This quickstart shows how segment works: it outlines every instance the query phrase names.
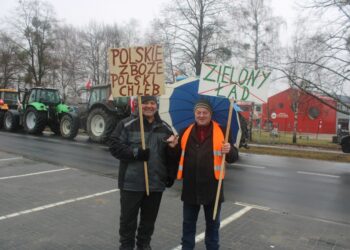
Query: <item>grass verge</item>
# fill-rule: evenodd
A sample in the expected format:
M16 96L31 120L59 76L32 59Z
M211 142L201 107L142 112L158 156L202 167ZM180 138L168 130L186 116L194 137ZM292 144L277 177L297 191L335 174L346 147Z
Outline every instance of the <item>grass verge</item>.
M311 151L303 150L276 148L259 146L259 147L250 146L250 149L240 148L240 152L248 153L261 154L280 156L292 157L308 159L322 160L338 162L345 162L350 163L350 154L344 154L340 152L339 153L335 153L320 151Z

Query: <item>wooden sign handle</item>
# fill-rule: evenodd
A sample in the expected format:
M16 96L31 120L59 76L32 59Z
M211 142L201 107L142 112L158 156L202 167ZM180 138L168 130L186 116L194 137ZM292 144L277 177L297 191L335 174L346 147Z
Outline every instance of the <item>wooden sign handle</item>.
M141 137L142 149L144 149L146 148L145 144L144 129L143 117L142 110L142 105L141 96L138 96L138 106L140 121L140 127ZM148 162L144 161L144 169L145 183L146 193L148 197L149 195L149 189L148 168L147 163Z
M217 219L216 218L217 213L218 205L220 194L222 183L223 176L225 169L225 164L226 154L224 154L222 158L222 161L220 171L219 179L216 196L213 214L213 220ZM230 99L230 104L228 117L224 143L227 143L228 141L229 134L230 130L232 117L233 107L233 99Z

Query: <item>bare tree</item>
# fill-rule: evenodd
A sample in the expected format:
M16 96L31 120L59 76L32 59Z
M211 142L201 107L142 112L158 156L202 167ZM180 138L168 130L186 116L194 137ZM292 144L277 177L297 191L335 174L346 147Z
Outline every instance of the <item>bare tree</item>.
M269 1L265 0L251 0L245 1L233 1L230 10L230 16L233 20L231 24L233 46L235 46L234 57L234 61L255 69L271 69L275 63L279 61L280 56L279 54L280 48L279 33L280 25L284 22L282 18L273 15L272 12ZM250 140L252 140L253 116L254 108L255 104L253 102L249 120Z
M180 72L182 69L177 68L175 64L173 59L174 55L175 37L167 28L166 21L157 19L153 19L150 30L145 34L145 40L147 44L162 44L164 49L164 59L166 67L165 68L165 76L167 82L175 82L176 80L175 71Z
M309 61L316 57L320 53L318 49L307 37L307 27L304 25L305 21L304 19L300 19L297 25L298 32L293 36L292 47L289 48L285 56L286 58L286 63L281 66L275 66L275 69L283 73L287 79L291 89L292 89L290 97L292 103L291 109L294 114L293 133L292 142L297 144L298 121L298 117L301 109L305 109L305 100L306 100L305 96L310 97L312 96L307 93L312 93L314 90L313 86L306 79L314 74L311 66L298 63L300 61ZM320 98L323 102L325 101Z
M85 60L88 73L92 79L95 85L108 84L108 68L107 53L109 48L114 47L126 46L130 46L129 42L137 38L131 34L131 28L127 31L119 29L117 25L104 25L91 22L88 26L83 32L82 37L85 56ZM122 36L126 33L125 32L129 34L126 38Z
M308 57L290 57L283 71L288 78L292 83L303 91L315 97L321 102L342 113L350 114L350 105L344 101L339 95L349 95L350 89L349 85L350 77L350 2L345 0L310 0L308 5L303 7L314 12L309 12L309 18L317 16L320 24L314 28L315 32L310 33L310 29L303 34L302 40L304 49L307 50ZM315 92L332 98L337 102L338 106L326 102L320 98ZM295 73L291 74L286 67L295 67L304 68L304 74ZM306 25L315 25L312 18L309 23L303 22ZM340 104L344 106L349 110L339 109Z
M13 81L18 81L22 64L20 54L16 45L12 41L5 33L1 33L0 36L0 86L1 88L5 88L10 84L15 82Z
M104 51L103 55L103 59L104 66L103 64L101 75L102 73L102 82L106 84L110 83L109 82L109 78L108 57L108 50L111 48L117 48L122 46L123 37L123 33L122 32L117 24L113 24L115 25L105 25L103 29L104 29L104 37L105 37L102 50Z
M44 84L43 79L49 68L51 60L50 50L54 47L53 33L55 22L54 13L52 7L46 2L38 0L21 0L18 7L15 12L16 16L11 21L11 30L12 32L11 37L18 47L26 56L25 66L27 71L27 75L26 79L28 83L33 83L37 86L43 86Z
M88 70L91 74L90 77L95 85L101 85L101 75L100 68L103 63L102 61L103 55L102 46L103 42L103 32L102 25L100 25L95 22L90 22L86 29L83 31L82 36L83 43L85 54L85 60Z
M168 32L163 36L169 41L174 41L172 46L174 49L172 55L173 57L174 67L185 71L193 70L196 75L200 75L201 63L205 61L218 61L223 62L231 57L231 51L225 42L227 38L223 16L226 6L223 0L174 0L173 5L167 7L164 11L164 16L161 20L162 30Z
M79 88L79 84L85 79L87 74L83 62L84 55L81 43L80 32L72 26L63 26L58 28L56 34L56 44L55 49L53 54L54 58L51 69L52 83L53 86L58 86L62 91L64 101L68 93L71 93L71 95L76 96L78 92Z
M139 29L140 27L138 21L134 19L131 19L131 20L121 26L120 27L119 31L121 34L117 37L119 37L121 41L120 42L123 47L131 47L141 45L139 44L141 41L141 32ZM142 43L143 44L144 44L143 40Z
M265 0L250 0L246 1L234 1L230 10L230 15L233 20L231 29L232 31L232 38L234 42L234 46L236 47L235 54L237 56L243 58L245 66L250 66L256 69L261 68L270 68L273 61L278 61L280 48L279 34L280 26L284 21L281 17L273 16L269 1ZM242 59L237 60L242 62Z

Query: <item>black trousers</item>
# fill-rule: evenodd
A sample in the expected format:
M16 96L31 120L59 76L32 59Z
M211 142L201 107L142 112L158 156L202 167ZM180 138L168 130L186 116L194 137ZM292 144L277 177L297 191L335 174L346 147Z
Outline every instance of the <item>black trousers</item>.
M148 197L145 192L139 192L120 190L120 202L121 208L119 233L120 237L120 250L134 249L135 244L135 240L136 230L137 230L136 242L137 248L142 249L150 245L151 237L154 231L154 227L158 212L162 196L162 192L150 192ZM138 216L140 213L140 220L138 226Z

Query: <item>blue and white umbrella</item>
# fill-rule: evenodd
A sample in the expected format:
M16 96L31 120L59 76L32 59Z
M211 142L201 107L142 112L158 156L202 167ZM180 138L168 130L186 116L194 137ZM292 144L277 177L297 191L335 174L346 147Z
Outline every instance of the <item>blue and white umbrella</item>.
M226 128L230 103L228 99L198 94L199 79L195 78L188 78L186 79L166 86L166 93L159 98L159 113L162 119L168 123L178 133L183 129L194 122L194 105L198 99L205 99L209 100L213 108L213 119L221 125ZM240 125L237 112L239 108L238 105L234 105L234 107L231 124L232 142L238 147L241 136Z

